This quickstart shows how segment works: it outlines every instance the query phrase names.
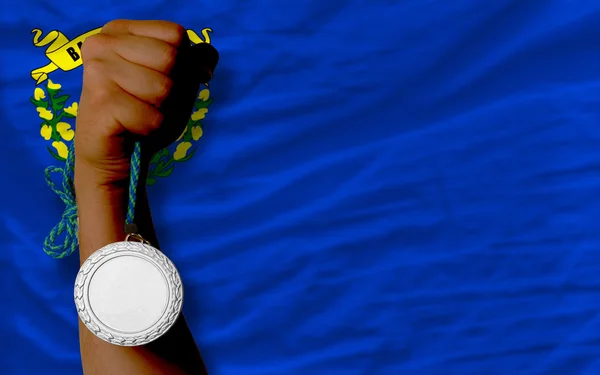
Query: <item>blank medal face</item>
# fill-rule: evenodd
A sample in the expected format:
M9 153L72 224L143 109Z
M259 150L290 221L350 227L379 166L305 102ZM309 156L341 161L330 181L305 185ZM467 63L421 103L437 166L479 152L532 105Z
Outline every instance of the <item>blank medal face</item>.
M113 344L131 346L145 344L159 337L171 327L178 317L181 310L183 295L180 277L170 260L159 251L151 246L136 242L120 242L108 245L94 253L82 266L77 278L75 289L75 300L81 320L97 336Z
M160 270L152 263L140 257L127 255L116 257L106 262L94 273L89 285L88 296L91 309L102 323L115 330L128 333L140 332L152 326L164 313L168 300L168 284Z

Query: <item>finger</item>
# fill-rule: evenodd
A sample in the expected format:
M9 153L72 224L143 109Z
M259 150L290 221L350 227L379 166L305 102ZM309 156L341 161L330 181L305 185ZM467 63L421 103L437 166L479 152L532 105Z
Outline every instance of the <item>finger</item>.
M164 41L158 39L133 35L124 35L119 37L119 43L113 43L113 48L114 52L129 62L143 66L153 70L169 74L173 68L178 55L178 48Z
M110 106L107 110L118 123L131 133L142 136L146 136L159 129L163 121L163 116L160 110L145 102L139 100L119 87L115 87L114 94L116 100L112 100Z
M148 37L158 39L166 42L174 46L180 46L187 37L187 32L181 25L167 21L149 20L137 21L139 20L116 20L110 22L103 26L101 32L108 34L130 34L138 36Z
M122 90L135 97L149 104L159 108L169 94L173 85L173 81L166 75L157 71L130 62L122 59L116 59L105 65L109 76Z

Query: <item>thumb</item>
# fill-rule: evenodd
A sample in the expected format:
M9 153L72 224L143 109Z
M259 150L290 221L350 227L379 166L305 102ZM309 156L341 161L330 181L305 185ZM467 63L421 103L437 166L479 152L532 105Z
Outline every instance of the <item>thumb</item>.
M180 48L179 55L171 74L173 82L172 90L161 106L161 111L164 117L162 126L148 138L147 146L154 152L167 146L180 136L185 128L193 108L200 85L210 81L219 59L219 55L216 49L210 44L202 43L191 46L186 36Z

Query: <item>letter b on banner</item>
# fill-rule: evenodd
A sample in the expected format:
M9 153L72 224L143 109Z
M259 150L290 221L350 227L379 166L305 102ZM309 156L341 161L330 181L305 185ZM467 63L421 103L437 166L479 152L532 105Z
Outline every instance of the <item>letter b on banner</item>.
M83 41L81 41L77 43L78 51L73 47L70 47L66 49L67 52L73 60L73 62L75 62L79 60L81 58L80 53L81 48Z

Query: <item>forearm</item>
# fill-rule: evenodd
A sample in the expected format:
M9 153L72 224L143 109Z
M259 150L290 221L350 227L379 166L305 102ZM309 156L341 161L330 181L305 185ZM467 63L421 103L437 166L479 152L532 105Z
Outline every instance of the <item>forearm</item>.
M182 315L175 325L164 335L152 343L138 347L122 347L110 344L96 337L80 322L80 338L82 362L85 374L90 375L102 374L139 375L167 374L171 375L184 374L206 374L203 363L192 336ZM79 220L80 259L82 263L95 251L110 243L124 240L125 236L123 229L127 205L128 191L127 186L107 186L94 183L93 172L77 164L75 182ZM136 223L140 234L154 246L158 247L147 198L143 184L140 184L136 206Z

